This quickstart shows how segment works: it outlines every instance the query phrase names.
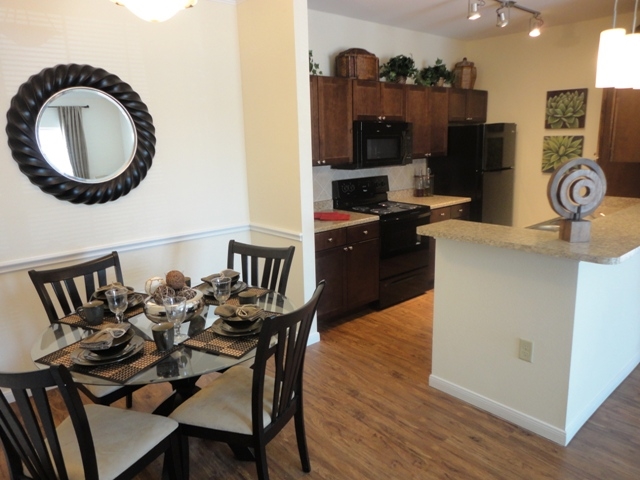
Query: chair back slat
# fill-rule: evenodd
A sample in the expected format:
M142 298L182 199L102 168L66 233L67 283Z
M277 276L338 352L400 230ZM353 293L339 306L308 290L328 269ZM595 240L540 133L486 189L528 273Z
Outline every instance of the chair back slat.
M229 242L227 268L234 269L236 255L240 255L241 279L249 285L269 289L285 295L288 279L295 250L294 246L281 248L250 245L232 240Z
M18 373L0 373L0 387L9 389L14 396L17 412L11 406L7 400L4 392L0 389L0 425L11 478L23 478L23 464L31 477L46 480L52 479L68 480L67 474L49 397L46 388L57 387L63 398L63 406L73 425L76 435L84 469L85 478L98 478L97 462L89 425L81 399L69 372L64 366L54 366L46 370Z
M124 282L118 254L114 251L110 254L99 258L75 265L48 270L30 270L29 275L43 304L49 321L53 322L62 317L71 313L88 300L95 290L100 287L115 282ZM51 289L54 295L53 299L50 293ZM54 303L55 298L58 308Z
M293 312L277 317L272 317L265 319L260 333L254 365L252 393L252 408L254 435L261 435L263 431L273 430L278 431L286 424L302 397L302 375L307 342L319 299L324 288L324 281L320 281L311 299L301 308ZM264 379L270 360L274 369L274 388L271 407L271 423L265 427L262 421L264 390ZM274 336L277 340L276 345L271 345Z

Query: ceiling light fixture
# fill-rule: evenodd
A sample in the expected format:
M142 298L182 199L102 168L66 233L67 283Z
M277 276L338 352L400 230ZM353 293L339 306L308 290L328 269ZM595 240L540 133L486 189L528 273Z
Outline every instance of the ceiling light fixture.
M502 28L507 26L509 22L510 18L510 9L509 2L504 2L506 3L502 3L502 6L496 10L497 15L497 19L496 26ZM504 10L506 7L506 15Z
M534 15L530 20L530 25L529 36L534 37L538 37L541 33L540 29L544 23L542 19L539 15Z
M171 18L181 10L195 6L198 0L110 0L114 3L121 6L124 6L137 16L142 19L149 22L162 22Z
M468 20L475 20L481 17L480 10L479 12L479 7L486 5L484 0L469 0L468 7Z

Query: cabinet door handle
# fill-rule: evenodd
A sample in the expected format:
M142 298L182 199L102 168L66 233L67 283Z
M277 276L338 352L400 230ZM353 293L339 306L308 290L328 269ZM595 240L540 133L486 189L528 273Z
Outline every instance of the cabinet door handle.
M327 239L328 244L329 243L332 243L334 239L331 237Z
M364 230L363 233L363 235L368 235L369 231L368 233L368 230Z
M349 248L348 247L344 247L343 249L346 253L347 252Z
M445 212L442 212L439 214L441 217L446 215Z

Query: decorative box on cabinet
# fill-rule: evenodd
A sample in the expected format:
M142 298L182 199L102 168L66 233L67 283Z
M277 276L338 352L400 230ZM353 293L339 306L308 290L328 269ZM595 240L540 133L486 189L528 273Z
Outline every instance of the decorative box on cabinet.
M379 257L379 226L377 221L364 224L317 233L315 237L316 261L316 277L318 281L322 279L326 280L325 290L318 306L318 316L320 320L337 316L368 304L378 299Z
M311 76L311 113L312 135L312 160L314 166L323 165L337 165L351 162L353 154L352 130L353 126L351 105L352 99L351 80L347 78L316 76Z
M487 112L488 92L481 90L463 89L451 88L449 92L448 113L448 117L449 123L485 123L487 118Z

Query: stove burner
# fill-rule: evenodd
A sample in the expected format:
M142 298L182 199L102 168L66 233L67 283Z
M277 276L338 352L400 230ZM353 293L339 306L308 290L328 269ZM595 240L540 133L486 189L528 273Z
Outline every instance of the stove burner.
M369 213L379 215L384 215L414 210L419 208L418 205L387 201L368 205L353 206L351 209L362 213Z

